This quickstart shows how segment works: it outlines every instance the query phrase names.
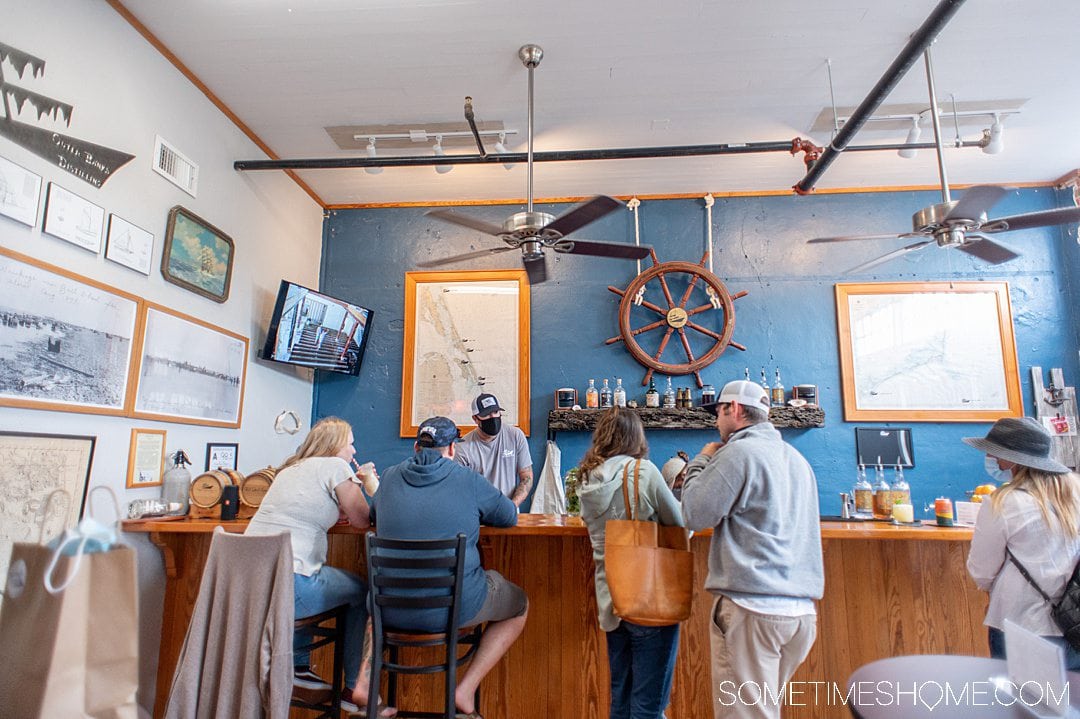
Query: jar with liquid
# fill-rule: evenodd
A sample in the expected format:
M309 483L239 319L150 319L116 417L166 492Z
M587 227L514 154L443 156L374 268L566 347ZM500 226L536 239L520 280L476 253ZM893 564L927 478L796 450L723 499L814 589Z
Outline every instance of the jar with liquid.
M853 488L856 516L871 517L874 513L874 492L870 483L868 482L864 465L859 464L857 474L857 480Z
M911 504L910 485L904 480L903 470L900 465L896 465L895 468L894 480L891 491L893 504Z

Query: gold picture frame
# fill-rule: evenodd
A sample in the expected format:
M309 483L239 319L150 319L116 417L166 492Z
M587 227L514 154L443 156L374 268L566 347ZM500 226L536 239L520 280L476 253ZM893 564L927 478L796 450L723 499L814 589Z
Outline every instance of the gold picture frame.
M898 282L894 283L842 283L835 286L844 412L845 421L900 421L977 422L1024 414L1008 286L1007 282Z
M132 428L131 432L126 484L126 489L161 486L163 482L166 440L166 430Z
M233 240L222 231L184 207L177 205L169 210L161 263L161 272L165 280L216 302L223 303L228 300L235 257L235 246Z
M504 422L518 426L528 436L530 429L530 316L529 287L525 270L453 272L405 272L405 313L400 433L402 437L415 437L419 424L429 416L442 415L454 420L463 432L473 428L470 406L473 399L482 392L494 394L504 409Z

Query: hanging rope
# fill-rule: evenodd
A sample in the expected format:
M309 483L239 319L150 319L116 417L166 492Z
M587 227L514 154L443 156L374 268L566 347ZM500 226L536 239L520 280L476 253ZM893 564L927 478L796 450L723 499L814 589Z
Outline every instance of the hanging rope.
M713 244L712 227L712 210L715 200L710 192L703 197L705 203L707 219L707 241L706 250L708 254L708 270L713 273L713 255L712 248Z
M640 200L634 196L627 203L627 207L634 214L635 236L635 245L640 247L640 227L639 214ZM632 301L637 307L642 305L645 287L644 284L635 295ZM641 275L641 260L637 259L637 274Z

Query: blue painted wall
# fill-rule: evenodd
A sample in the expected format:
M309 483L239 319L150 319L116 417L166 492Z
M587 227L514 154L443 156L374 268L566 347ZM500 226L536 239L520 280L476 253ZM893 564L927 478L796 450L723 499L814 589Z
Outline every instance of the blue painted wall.
M1013 232L999 237L1024 252L1022 258L996 268L981 264L961 252L933 247L858 275L844 275L844 270L904 244L904 240L808 246L804 240L817 235L877 233L907 230L912 212L941 199L936 191L718 199L713 209L714 270L733 293L747 289L750 294L736 302L735 340L747 346L746 353L729 349L702 374L716 386L740 377L747 366L756 380L762 365L781 368L784 384L818 384L827 425L824 429L784 430L785 438L804 454L817 472L822 512L838 513L838 492L849 489L855 473L854 424L843 422L833 286L838 282L945 280L1009 280L1025 406L1031 412L1030 366L1062 367L1072 383L1078 378L1080 252L1075 226ZM314 416L339 415L353 422L360 456L384 467L404 459L411 450L411 440L398 437L401 376L404 272L418 269L417 262L492 246L499 240L425 218L425 207L333 211L325 222L321 289L375 309L375 319L359 379L320 373L315 386ZM617 298L606 286L625 287L637 273L633 261L549 255L549 281L531 289L532 404L530 446L537 476L543 464L546 420L555 387L575 386L583 396L588 378L620 377L643 405L642 370L621 344L606 346L603 340L617 334ZM913 427L916 467L906 473L917 509L940 494L958 498L984 478L981 455L961 443L960 437L985 434L989 424L898 423ZM640 212L642 242L654 245L661 261L700 259L705 246L707 218L702 200L643 201ZM1012 192L993 210L994 217L1070 205L1067 195L1046 188ZM657 431L649 433L652 458L660 464L680 448L692 453L716 436L713 432ZM633 242L633 213L621 210L577 233L588 239ZM560 433L563 473L583 455L590 438L582 433ZM517 253L504 253L447 269L500 269L520 267ZM461 212L498 224L519 206L462 207ZM566 205L540 205L538 209L558 214ZM690 386L693 377L683 377L675 385Z

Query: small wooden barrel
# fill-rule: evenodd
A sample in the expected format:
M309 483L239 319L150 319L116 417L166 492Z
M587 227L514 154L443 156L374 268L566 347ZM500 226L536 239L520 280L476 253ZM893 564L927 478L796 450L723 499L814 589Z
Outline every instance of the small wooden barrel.
M276 471L274 467L268 467L250 474L239 481L239 495L240 499L239 518L251 518L256 512L273 481Z
M212 470L199 475L192 481L189 493L190 499L189 517L196 518L220 518L221 514L220 506L225 486L237 484L243 477L238 473L231 470Z

